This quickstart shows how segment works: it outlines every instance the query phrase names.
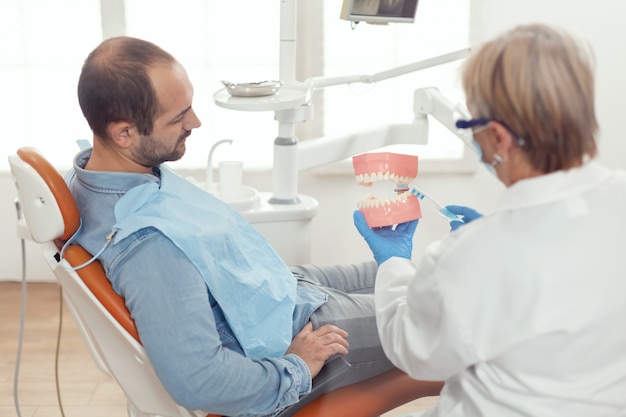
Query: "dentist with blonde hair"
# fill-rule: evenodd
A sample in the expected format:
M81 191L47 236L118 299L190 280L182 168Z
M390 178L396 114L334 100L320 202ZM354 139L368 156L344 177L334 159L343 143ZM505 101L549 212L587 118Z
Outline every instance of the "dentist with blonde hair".
M481 45L466 62L462 78L471 119L459 121L457 127L471 129L483 161L506 187L496 211L484 216L464 206L449 206L465 220L454 224L452 233L430 246L420 260L410 261L415 221L395 228L368 228L360 212L355 212L355 225L370 247L379 265L375 290L377 325L385 352L395 365L420 380L446 380L437 406L424 414L428 416L561 416L626 416L626 255L626 227L620 219L626 211L626 173L605 168L595 161L598 126L594 106L594 60L588 43L556 27L539 24L521 25Z

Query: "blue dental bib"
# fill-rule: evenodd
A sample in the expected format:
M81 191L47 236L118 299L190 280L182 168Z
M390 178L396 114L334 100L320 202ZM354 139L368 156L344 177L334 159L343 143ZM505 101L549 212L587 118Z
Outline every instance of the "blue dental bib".
M224 312L225 317L247 356L257 358L283 356L292 339L292 320L295 304L297 283L287 266L264 238L244 219L228 205L197 187L162 165L160 186L156 183L148 183L133 188L118 201L115 207L116 223L113 228L117 231L113 244L143 228L154 227L170 239L189 259L202 275L210 291Z

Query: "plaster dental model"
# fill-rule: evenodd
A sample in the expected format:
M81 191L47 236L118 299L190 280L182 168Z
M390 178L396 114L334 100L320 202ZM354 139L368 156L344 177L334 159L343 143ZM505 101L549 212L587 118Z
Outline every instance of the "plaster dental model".
M418 156L391 153L387 152L369 153L353 156L353 166L358 184L364 186L372 186L375 181L389 181L396 184L396 195L385 199L379 199L369 193L357 202L357 207L363 214L369 227L380 227L389 226L421 218L422 214L419 199L409 188L409 184L416 178L418 170Z

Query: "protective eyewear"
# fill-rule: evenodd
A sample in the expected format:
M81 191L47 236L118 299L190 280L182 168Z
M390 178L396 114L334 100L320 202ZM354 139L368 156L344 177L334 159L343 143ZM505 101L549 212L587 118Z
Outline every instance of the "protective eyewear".
M458 129L472 129L472 133L475 134L487 128L487 124L492 120L490 119L460 119L462 120L457 120L455 124Z
M455 124L458 129L472 129L472 134L474 135L487 128L488 123L495 120L483 118L479 119L463 119L457 120ZM506 128L510 132L514 139L517 145L521 147L525 144L525 140L516 134L505 124L501 122L496 121Z

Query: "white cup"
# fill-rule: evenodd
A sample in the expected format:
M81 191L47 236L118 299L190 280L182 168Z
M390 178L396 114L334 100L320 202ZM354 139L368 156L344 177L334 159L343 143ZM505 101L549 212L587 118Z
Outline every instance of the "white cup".
M241 193L243 172L243 161L219 161L219 170L220 192L221 198L225 201L234 201L241 197Z

